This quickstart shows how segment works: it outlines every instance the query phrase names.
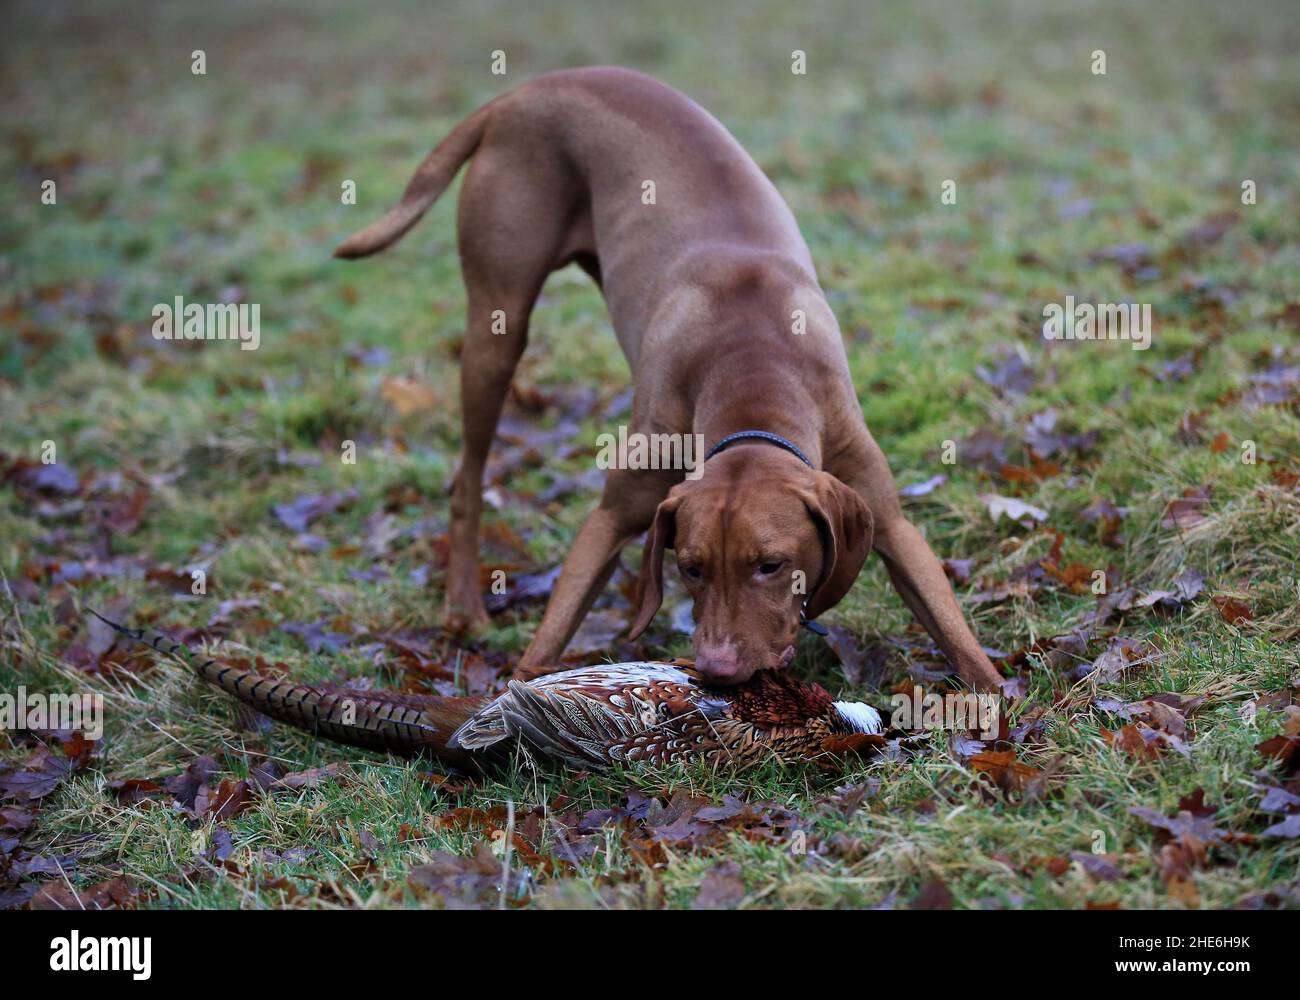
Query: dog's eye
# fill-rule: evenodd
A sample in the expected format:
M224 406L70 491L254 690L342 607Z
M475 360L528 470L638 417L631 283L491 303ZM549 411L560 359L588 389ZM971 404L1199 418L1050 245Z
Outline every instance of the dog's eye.
M785 561L772 561L763 563L759 567L759 573L764 576L772 576L779 572L785 565Z
M697 566L690 565L681 567L681 571L688 579L696 580L700 579L702 574L700 570Z

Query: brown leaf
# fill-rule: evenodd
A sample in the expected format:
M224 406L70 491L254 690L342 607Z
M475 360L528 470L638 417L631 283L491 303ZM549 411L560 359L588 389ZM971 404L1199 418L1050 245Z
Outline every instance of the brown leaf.
M432 860L411 870L407 878L414 888L437 894L446 906L453 909L476 909L496 907L499 901L504 871L503 859L496 856L486 842L479 841L472 857L441 853L434 856ZM527 884L522 873L514 869L511 874L510 890L507 894L507 901L521 902Z
M1140 759L1154 760L1159 758L1162 744L1157 738L1157 734L1154 730L1142 729L1135 725L1129 724L1114 732L1103 727L1100 732L1108 745Z
M138 894L134 881L130 877L119 876L83 889L72 889L63 881L45 883L31 899L30 908L34 910L84 910L129 909L134 908Z
M1199 904L1199 897L1193 877L1193 870L1204 866L1204 857L1197 844L1188 844L1181 841L1175 841L1161 847L1159 858L1159 870L1169 895L1188 906L1195 906Z
M1274 737L1259 744L1258 748L1261 753L1278 761L1283 774L1294 774L1300 767L1300 738L1284 735Z
M1139 664L1151 658L1145 655L1147 651L1140 641L1129 637L1119 636L1112 636L1105 649L1091 664L1079 667L1075 673L1079 676L1086 676L1094 673L1099 681L1106 683L1118 679L1132 668L1134 664Z
M432 387L426 383L408 376L387 376L382 383L380 393L382 399L392 405L401 417L433 409L437 401L437 397Z
M746 891L739 864L734 861L724 861L714 865L704 875L700 884L700 888L692 905L692 909L733 909L744 899Z
M0 775L0 793L20 803L34 802L47 796L75 771L74 761L45 747L41 747L22 763L21 769Z
M1206 520L1205 510L1208 506L1212 490L1210 484L1197 488L1184 489L1182 496L1170 501L1167 506L1161 521L1161 528L1171 528L1188 529Z
M165 789L161 784L147 779L123 779L110 783L109 787L118 801L124 804L132 804L144 801L154 796L163 793Z
M1096 854L1088 852L1072 852L1069 856L1071 860L1079 863L1090 876L1097 880L1110 882L1117 881L1122 877L1114 855Z
M1023 763L1018 760L1014 751L984 751L971 757L970 762L976 773L988 775L992 782L1005 793L1018 792L1024 789L1027 782L1039 773L1039 769Z
M1293 839L1300 837L1300 814L1292 814L1262 831L1262 836L1272 836Z
M852 632L840 625L830 625L825 640L840 662L842 672L847 682L853 686L867 685L876 686L883 678L888 654L881 645L873 646L869 651L864 649Z
M1024 485L1032 485L1062 475L1065 470L1055 462L1039 458L1035 455L1031 455L1031 464L1027 466L1016 466L1005 464L999 470L1000 477L1005 481Z
M1063 566L1057 566L1054 562L1044 561L1040 564L1046 573L1063 583L1073 594L1082 595L1090 593L1094 568L1081 563L1074 563Z
M1004 359L991 369L986 366L977 366L976 373L979 378L1002 395L1010 397L1019 397L1032 390L1037 381L1036 373L1019 351L1010 351Z
M1004 515L1010 520L1023 525L1026 520L1039 522L1046 521L1049 515L1045 509L1037 507L1017 498L990 493L980 495L980 499L984 502L992 519L996 524Z
M15 806L0 807L0 829L7 829L16 832L21 832L27 829L34 820L35 814L32 810Z
M339 779L341 768L340 764L331 764L326 766L288 773L273 784L293 789L315 788L323 784L333 782Z
M27 497L59 495L68 496L76 494L80 488L80 483L77 475L68 465L60 463L45 464L19 459L5 471L5 478L12 480L17 491Z
M942 879L937 877L930 880L908 904L909 910L948 910L952 909L954 899L952 894Z
M213 790L208 785L201 789L195 799L195 812L201 816L210 814L217 823L234 817L253 806L254 800L250 783L244 780L234 781L230 779L223 779L217 789Z
M1223 620L1232 625L1239 625L1253 620L1253 613L1251 607L1238 599L1216 595L1210 598L1218 609Z
M138 527L142 519L144 510L150 498L150 493L148 489L141 487L135 490L130 497L117 503L105 512L102 523L115 535L124 536L132 534Z
M218 770L218 764L215 758L209 755L204 755L195 759L184 772L166 779L164 783L166 790L174 796L184 809L193 811L198 793L206 785L208 778Z
M1026 804L1036 802L1046 796L1057 780L1057 776L1063 769L1068 760L1068 755L1062 753L1057 755L1037 774L1028 780L1024 787L1023 800Z
M1079 513L1086 522L1100 524L1100 540L1103 545L1113 547L1119 544L1118 532L1123 518L1127 515L1127 510L1116 506L1108 500L1101 498Z

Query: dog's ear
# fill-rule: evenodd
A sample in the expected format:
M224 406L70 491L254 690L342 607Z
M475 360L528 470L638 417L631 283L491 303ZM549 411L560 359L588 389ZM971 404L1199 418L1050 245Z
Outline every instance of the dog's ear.
M813 619L837 604L849 591L861 569L871 548L874 526L872 513L860 495L828 473L818 472L813 488L804 494L804 501L822 537L823 567L819 580L809 593L805 613L807 619Z
M677 509L681 502L681 497L669 497L658 505L654 520L647 537L635 594L635 602L638 609L637 616L629 632L629 639L635 639L646 629L661 606L663 589L663 557L665 549L674 547Z

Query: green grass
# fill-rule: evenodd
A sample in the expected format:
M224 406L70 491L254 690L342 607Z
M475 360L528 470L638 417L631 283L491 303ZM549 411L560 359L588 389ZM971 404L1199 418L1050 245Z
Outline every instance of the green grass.
M484 2L357 9L341 4L20 5L12 10L0 76L5 211L0 224L0 452L31 461L53 440L61 460L106 492L57 515L9 482L0 485L0 570L11 584L30 578L37 595L0 587L0 689L101 691L108 731L94 762L43 800L24 842L36 854L80 853L73 885L131 874L153 907L438 905L405 875L439 851L469 856L492 830L440 822L453 808L608 809L634 790L777 802L806 820L812 854L731 830L720 847L676 848L647 866L619 838L575 870L538 864L525 905L690 906L704 872L723 859L741 863L747 907L858 906L906 900L939 877L961 907L1189 906L1162 878L1155 832L1126 807L1170 813L1201 787L1221 829L1256 834L1278 819L1257 809L1258 742L1282 730L1279 711L1243 719L1244 703L1298 686L1300 496L1273 473L1300 468L1296 403L1251 408L1241 395L1270 363L1300 364L1295 323L1277 317L1300 298L1300 69L1287 45L1288 7L1023 3L864 5L837 0L812 6L768 3L744 18L706 3L654 3L629 12ZM341 617L369 634L438 624L442 574L410 578L430 557L459 440L455 352L464 317L450 194L396 250L360 264L331 261L333 244L386 210L431 144L478 103L539 72L586 63L622 63L654 73L705 103L766 169L797 214L844 332L861 403L902 484L946 472L950 481L908 509L942 557L976 559L970 593L1060 546L1060 562L1106 569L1143 589L1167 587L1185 567L1204 573L1207 593L1169 616L1135 610L1107 627L1164 655L1112 682L1078 682L1033 652L1016 666L1047 723L1042 741L1016 750L1033 767L1061 758L1051 794L1034 802L988 794L943 741L908 762L873 761L834 778L793 769L735 774L686 769L591 777L521 768L496 780L438 786L428 761L404 762L254 727L178 667L132 658L129 673L90 676L61 660L91 607L118 601L134 621L203 629L221 601L256 597L262 606L209 633L306 678L410 681L390 647L315 654L280 625ZM575 270L548 282L518 383L559 397L593 385L607 401L629 383L598 292ZM174 775L207 752L236 780L266 756L291 771L343 762L346 781L260 795L255 807L220 823L116 800L109 782ZM1008 461L1022 466L1025 422L1052 406L1066 430L1098 432L1092 456L1063 458L1064 474L1019 489L940 453L983 426L1009 436ZM499 519L524 537L528 555L489 553L490 564L549 566L561 559L596 493L587 489L540 510L512 498L591 467L578 453L507 481ZM1090 702L1099 691L1128 701L1168 690L1208 696L1191 721L1190 754L1143 761L1106 746L1100 731L1120 724ZM147 333L155 301L214 299L229 287L262 306L262 349L154 343ZM1221 844L1194 877L1196 904L1214 908L1300 879L1300 849L1292 839ZM1032 596L968 607L983 643L1013 653L1076 626L1095 603L1048 581ZM1150 302L1155 319L1154 345L1046 343L1037 335L1044 303L1078 300ZM831 619L864 643L916 633L874 560ZM93 558L159 566L210 565L207 597L176 596L158 580L129 574L55 583L56 565ZM325 550L299 551L270 509L303 493L350 489L357 498L312 526ZM796 667L840 694L882 699L907 678L897 657L877 690L848 688L821 642L805 638ZM499 617L477 653L506 658L522 652L541 613L534 605ZM1051 513L1042 530L992 523L978 495L1014 492ZM1019 348L1037 375L1024 396L1002 396L975 375ZM369 567L367 518L385 510L401 531L380 581L349 576ZM97 504L117 505L136 482L150 494L137 530L116 536L97 526ZM1159 524L1169 499L1212 483L1207 521L1184 533ZM1110 883L1042 861L1090 851L1099 832L1122 874ZM403 418L380 392L395 374L427 382L436 402ZM1099 498L1130 509L1115 547L1080 512ZM1135 278L1096 253L1141 241L1159 273ZM880 791L846 818L825 802L835 787L875 778ZM1185 250L1187 230L1224 210L1240 215L1218 242ZM201 858L218 827L230 834L240 875ZM1206 595L1238 597L1254 620L1231 626ZM0 741L0 760L24 761L32 740L15 732ZM1185 412L1204 411L1202 439L1188 443L1176 431ZM690 643L660 627L649 652L686 653ZM1201 352L1186 379L1157 379L1166 363ZM808 75L790 75L790 50L808 52ZM493 49L509 54L505 79L488 72ZM389 358L376 366L347 357L382 346ZM191 50L206 50L207 76L189 73ZM340 205L340 183L357 181L358 205ZM1088 72L1094 48L1107 51L1107 75ZM39 203L44 179L57 180L57 206ZM1242 180L1256 181L1258 204L1240 204ZM957 180L957 204L940 204L943 180ZM341 441L357 442L357 464L339 462ZM580 444L609 423L584 417ZM311 455L319 464L280 463L278 453ZM1248 438L1261 461L1239 461Z

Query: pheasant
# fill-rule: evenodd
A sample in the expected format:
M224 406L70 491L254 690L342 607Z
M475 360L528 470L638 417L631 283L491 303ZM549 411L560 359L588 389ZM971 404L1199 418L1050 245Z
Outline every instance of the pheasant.
M203 659L159 633L125 627L91 612L118 632L185 663L204 680L269 717L345 744L409 754L428 752L450 766L471 770L500 765L518 745L545 761L589 769L606 769L621 763L669 764L677 761L700 760L744 766L770 760L833 766L836 758L863 753L884 743L880 713L865 703L834 700L821 686L762 671L746 684L728 689L705 688L687 661L617 663L573 669L527 681L512 680L499 696L447 697L305 685L270 677L214 659Z

